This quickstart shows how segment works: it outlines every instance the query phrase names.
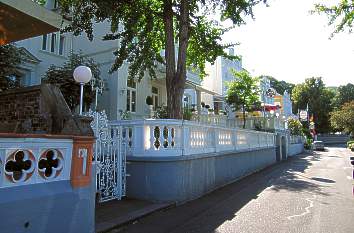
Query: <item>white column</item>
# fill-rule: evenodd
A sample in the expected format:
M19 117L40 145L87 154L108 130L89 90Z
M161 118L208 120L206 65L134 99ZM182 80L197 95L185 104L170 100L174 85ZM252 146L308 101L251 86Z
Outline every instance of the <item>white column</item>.
M197 103L197 111L200 116L201 110L201 91L197 90L196 89Z

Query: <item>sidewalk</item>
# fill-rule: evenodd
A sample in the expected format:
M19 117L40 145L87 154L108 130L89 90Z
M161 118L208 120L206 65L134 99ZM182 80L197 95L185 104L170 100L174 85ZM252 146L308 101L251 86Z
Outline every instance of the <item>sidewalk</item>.
M131 222L154 212L163 209L170 207L174 205L173 203L156 203L140 200L126 198L122 200L114 200L102 203L98 203L96 206L96 233L105 232L115 227Z

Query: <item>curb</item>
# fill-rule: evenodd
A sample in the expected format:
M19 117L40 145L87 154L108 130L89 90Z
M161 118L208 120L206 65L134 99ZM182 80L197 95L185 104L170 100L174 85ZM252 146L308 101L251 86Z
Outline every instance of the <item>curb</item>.
M104 233L114 229L115 228L125 225L147 216L155 212L166 209L176 206L175 203L157 203L149 206L140 210L137 210L130 213L126 215L110 221L100 223L95 225L96 231L94 232L99 233Z

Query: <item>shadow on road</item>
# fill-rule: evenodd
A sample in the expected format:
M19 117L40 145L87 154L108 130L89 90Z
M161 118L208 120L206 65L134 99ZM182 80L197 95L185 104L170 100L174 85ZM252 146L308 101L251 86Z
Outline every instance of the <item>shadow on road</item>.
M310 192L315 194L328 195L325 193L321 192L321 185L313 181L323 182L327 181L327 183L334 182L334 181L323 178L313 178L303 175L304 171L310 166L311 166L313 162L317 162L321 160L320 153L316 152L311 153L304 154L295 158L291 158L287 163L287 166L283 167L282 168L283 175L277 180L273 183L271 189L277 191L285 190L293 192L300 192L305 191Z
M216 232L216 229L226 221L233 219L240 209L252 200L257 199L259 194L268 187L278 192L285 190L295 192L307 191L313 193L327 195L321 192L321 184L318 182L325 182L329 183L332 181L327 179L314 177L313 178L304 176L303 172L316 161L320 161L321 157L319 153L307 153L299 156L291 157L286 161L278 163L252 175L210 193L203 197L168 210L158 212L136 222L136 224L127 226L118 232L148 232L161 233L166 232L173 233L198 232L209 233Z

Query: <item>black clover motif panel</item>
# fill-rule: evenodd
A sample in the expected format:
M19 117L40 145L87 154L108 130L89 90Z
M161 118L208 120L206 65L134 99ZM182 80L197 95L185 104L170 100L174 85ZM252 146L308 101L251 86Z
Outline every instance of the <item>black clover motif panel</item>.
M38 171L40 176L45 179L50 179L55 178L59 176L63 169L63 165L64 161L63 157L60 151L56 149L48 149L41 153L38 164Z
M36 163L35 162L35 158L33 154L30 150L17 150L13 152L7 157L7 159L5 165L5 173L6 177L9 181L14 183L23 182L27 181L33 174L34 172Z

